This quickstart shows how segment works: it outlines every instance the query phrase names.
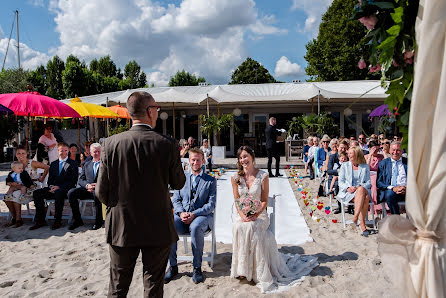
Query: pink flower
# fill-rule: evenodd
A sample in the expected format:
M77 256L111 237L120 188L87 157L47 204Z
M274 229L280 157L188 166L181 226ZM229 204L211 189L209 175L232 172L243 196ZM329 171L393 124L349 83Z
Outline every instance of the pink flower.
M376 72L381 70L381 67L378 63L377 65L370 67L369 73L370 72Z
M410 50L406 50L404 54L404 60L406 64L413 64L413 62L414 52Z
M358 61L358 65L359 69L363 69L366 68L366 64L363 58L362 58Z
M242 211L245 215L246 214L250 211L250 207L249 206L244 206L246 207L243 207Z
M358 20L365 25L369 30L373 30L375 26L378 21L378 17L377 19L376 15L372 15L368 17L363 17Z
M395 60L394 58L392 62L392 63L394 67L398 67L399 65Z

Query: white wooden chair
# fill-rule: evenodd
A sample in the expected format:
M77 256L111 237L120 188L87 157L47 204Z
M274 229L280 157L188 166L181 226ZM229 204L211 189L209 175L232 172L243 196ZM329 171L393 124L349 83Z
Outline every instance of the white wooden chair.
M273 195L273 196L268 198L268 203L267 212L269 217L270 223L269 227L268 228L273 234L274 236L275 234L275 198L281 195Z
M55 204L55 200L54 199L48 200L46 199L44 200L47 206L48 206L45 218L46 222L47 221L51 219L55 219L54 215L51 215L51 205L53 205ZM64 220L65 219L69 221L67 222L71 222L72 216L71 208L70 207L70 211L69 215L64 215L62 212L62 218L60 219ZM68 200L65 200L65 202L68 202Z
M208 262L209 266L213 269L215 255L217 254L216 243L215 229L216 221L216 214L217 206L215 206L213 220L213 228L208 230L204 233L204 237L211 235L211 250L212 251L208 252L203 251L203 255L202 260ZM193 261L193 256L187 255L189 252L189 247L187 239L191 237L190 233L186 233L188 234L179 234L178 236L183 239L184 249L184 253L185 255L177 255L177 261L186 261L190 262Z
M337 201L339 201L341 206L341 209L343 226L344 230L346 228L345 213L345 206L354 206L354 203L344 203L340 198L336 197ZM376 229L376 226L374 212L374 204L372 200L369 201L369 205L372 215L372 221L368 220L368 213L366 216L365 221L366 225L371 224L372 224L374 229Z
M82 220L83 219L91 219L95 220L96 218L96 214L95 201L93 200L79 200L79 208ZM88 203L90 203L91 213L93 215L85 215L85 213L87 206Z

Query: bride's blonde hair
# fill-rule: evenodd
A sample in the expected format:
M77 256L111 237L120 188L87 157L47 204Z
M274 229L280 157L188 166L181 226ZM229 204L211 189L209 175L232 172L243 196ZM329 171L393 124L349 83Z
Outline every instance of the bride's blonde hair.
M240 185L240 180L245 174L243 168L243 167L240 163L239 159L242 152L242 151L246 151L252 158L254 164L255 159L255 155L253 149L249 146L242 146L238 149L237 154L237 161L238 175L236 181L235 181L237 185Z

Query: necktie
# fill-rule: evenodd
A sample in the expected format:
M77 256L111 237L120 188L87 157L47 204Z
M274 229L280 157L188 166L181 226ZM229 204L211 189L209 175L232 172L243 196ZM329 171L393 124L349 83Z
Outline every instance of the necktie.
M59 174L60 174L62 170L65 163L65 161L60 161L59 164Z
M398 169L398 162L396 161L392 161L392 172L391 185L393 186L397 186Z
M195 178L193 182L192 189L195 194L197 188L200 177L201 176L194 176Z
M17 178L18 174L16 172L14 175L14 182L17 182L18 179Z
M99 160L98 162L94 162L93 171L94 169L94 176L96 177L99 165Z

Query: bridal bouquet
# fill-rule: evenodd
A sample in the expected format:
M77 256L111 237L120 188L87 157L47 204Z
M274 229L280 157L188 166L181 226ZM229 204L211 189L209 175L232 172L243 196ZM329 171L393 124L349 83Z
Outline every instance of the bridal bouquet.
M258 212L257 211L261 209L261 202L259 199L255 199L252 194L246 193L236 200L236 203L240 211L247 216L255 215L254 214Z

